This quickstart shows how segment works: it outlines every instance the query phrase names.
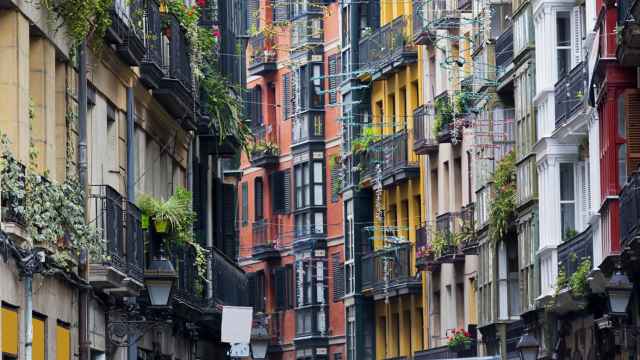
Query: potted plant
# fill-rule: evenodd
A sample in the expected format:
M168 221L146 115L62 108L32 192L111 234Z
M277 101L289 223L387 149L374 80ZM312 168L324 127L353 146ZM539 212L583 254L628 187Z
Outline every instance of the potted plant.
M183 188L178 188L174 194L167 201L162 201L147 195L142 195L139 201L139 206L142 213L142 217L141 222L148 227L152 221L156 232L160 234L177 233L190 228L193 223L195 217L191 208L191 193Z
M448 348L455 352L460 352L465 351L470 349L472 344L472 340L468 332L461 328L462 329L454 329L452 335L448 337L448 342L447 344Z

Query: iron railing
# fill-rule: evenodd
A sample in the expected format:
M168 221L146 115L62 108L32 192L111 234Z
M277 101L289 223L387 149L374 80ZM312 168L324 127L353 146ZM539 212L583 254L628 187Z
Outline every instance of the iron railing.
M273 49L272 39L263 33L259 33L251 38L249 42L250 44L251 50L249 54L249 68L264 64L270 63L274 63L276 60L276 52L274 48Z
M141 283L144 279L144 275L143 271L144 267L144 230L142 229L141 218L141 211L136 205L129 201L126 201L126 246L127 252L126 256L127 260L127 275Z
M577 235L560 244L557 249L558 267L558 272L563 271L567 279L571 277L575 273L582 262L588 260L593 264L592 233L590 227Z
M426 20L426 26L431 29L452 29L459 26L461 13L459 9L458 0L432 0L426 9L427 13Z
M422 105L413 111L413 150L418 154L425 154L429 152L429 150L437 150L439 144L436 137L433 132L434 109L432 105Z
M252 225L252 229L253 247L273 247L278 237L278 228L277 223L273 223L268 219L260 219L262 220L255 221Z
M212 274L211 285L213 289L213 299L217 304L230 305L246 305L248 302L248 293L247 278L243 270L231 259L215 248L212 248L210 259L212 267Z
M514 53L514 48L513 27L509 26L496 40L495 45L495 53L496 69L497 77L499 78L504 75L507 69L512 62Z
M408 282L415 281L412 276L411 267L411 244L402 244L378 250L362 257L363 265L362 283L363 289L369 289L377 291L384 291L399 286Z
M191 246L173 243L171 246L168 246L169 257L178 276L177 280L172 290L174 300L180 302L199 307L207 307L207 302L205 288L205 281L199 276L196 264L196 254L195 249Z
M101 230L102 238L106 245L106 259L102 263L110 265L122 272L126 273L127 268L124 232L124 198L115 189L108 185L91 185L90 200L95 216L95 224L97 228Z
M640 217L640 172L634 172L629 178L627 182L622 189L620 197L620 235L622 246L625 247L629 245L640 233L640 223L638 220Z
M177 19L173 15L167 14L161 14L162 21L167 25L170 33L170 38L167 45L167 36L161 36L164 40L163 46L165 51L162 65L169 76L180 81L189 93L193 90L192 83L192 75L190 57L190 52L185 34Z
M145 44L146 52L142 62L154 63L162 69L163 60L165 57L163 53L164 49L163 45L162 20L159 5L155 0L147 0L144 13L144 33L143 40Z
M409 166L417 166L417 161L409 160L409 153L407 139L408 141L407 130L403 130L385 138L381 142L383 172L392 172L398 169Z
M581 62L555 84L555 104L556 128L563 125L575 114L584 107L586 96L587 83L588 79L584 62Z
M405 16L399 16L387 24L360 40L359 47L359 63L365 66L369 73L385 68L401 58L404 54L410 52L415 54L415 49L410 43L405 35L407 24L407 20Z

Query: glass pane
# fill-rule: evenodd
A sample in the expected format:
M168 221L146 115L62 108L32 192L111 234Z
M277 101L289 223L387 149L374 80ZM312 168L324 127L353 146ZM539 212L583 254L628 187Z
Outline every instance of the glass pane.
M627 162L627 148L626 144L619 144L618 147L618 174L619 186L621 187L625 184L627 177L626 160Z
M561 201L574 201L574 188L573 163L560 163L560 186L561 191L560 195L561 197Z
M323 185L315 185L314 188L314 205L323 205Z
M563 12L558 12L556 21L557 31L557 46L560 47L567 46L565 47L571 46L571 42L570 37L571 33L570 28L570 16L569 12Z
M322 162L315 161L317 162L314 162L314 170L313 168L314 176L314 183L317 183L322 184L324 175L322 169L323 168L322 163Z
M575 231L575 205L572 203L567 203L565 204L561 204L561 227L563 240L567 236Z
M323 227L324 217L324 213L320 212L316 212L314 216L315 216L315 233L319 234L323 233Z

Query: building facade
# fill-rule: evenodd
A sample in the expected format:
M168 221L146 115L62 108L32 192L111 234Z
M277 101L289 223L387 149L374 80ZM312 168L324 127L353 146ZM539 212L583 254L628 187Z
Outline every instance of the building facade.
M2 219L0 275L4 285L1 293L0 352L6 359L72 359L150 359L171 357L189 359L204 355L224 359L227 348L220 341L221 306L246 304L246 276L236 263L237 245L234 210L235 183L224 176L230 158L239 153L239 143L231 138L222 139L210 126L206 106L200 107L200 90L191 71L193 65L184 27L168 2L144 1L116 1L105 11L109 21L103 34L78 47L70 29L74 8L70 15L32 3L8 2L1 10L3 74L1 78L3 98L7 100L0 125L3 134ZM165 201L182 188L186 189L196 215L193 237L186 240L205 248L202 274L196 267L195 248L166 242L161 257L170 261L175 272L169 304L160 317L151 316L148 285L156 235L145 223L139 200L143 194ZM198 23L209 32L225 26L225 34L240 34L229 26L239 17L214 2L181 5L199 14ZM242 86L238 62L227 71L233 81ZM236 41L233 35L218 38L221 47ZM51 20L60 22L59 30L52 29Z

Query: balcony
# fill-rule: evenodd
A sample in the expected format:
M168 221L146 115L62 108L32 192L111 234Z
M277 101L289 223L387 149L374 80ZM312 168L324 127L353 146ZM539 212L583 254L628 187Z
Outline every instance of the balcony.
M452 30L457 29L460 25L460 21L462 13L459 9L458 0L433 0L427 9L426 26L434 30Z
M144 238L140 218L141 218L139 209L127 201L113 188L108 185L91 185L89 214L94 217L96 227L101 229L103 240L106 245L106 257L101 263L91 263L89 281L95 287L112 295L129 296L137 296L143 288L143 274Z
M277 54L273 44L273 40L270 36L266 36L263 32L251 38L249 42L250 48L248 52L249 56L248 73L251 76L263 76L273 71L277 71Z
M427 45L434 39L433 35L426 26L425 13L428 5L427 0L413 0L413 13L412 17L413 23L413 40L416 45Z
M113 45L117 53L125 63L131 66L139 66L146 52L144 41L143 29L139 28L137 24L143 24L139 15L143 7L143 0L115 0L110 12L111 18L111 24L105 34L106 39L109 44Z
M640 221L637 220L640 218L640 172L634 172L629 178L627 182L622 189L620 197L620 239L623 250L623 259L630 258L629 264L631 268L640 268L632 259L634 254L638 254L640 250Z
M212 267L212 275L211 284L213 295L212 301L216 304L227 305L245 305L248 301L247 295L248 291L247 278L244 271L231 259L217 249L212 247L210 256Z
M439 143L433 133L434 110L432 105L422 105L414 110L413 117L413 150L417 155L433 154L437 152L439 147Z
M169 14L161 14L161 22L165 27L161 33L154 35L161 38L161 67L163 71L163 76L153 94L171 115L179 119L186 119L180 124L186 129L195 131L195 110L197 106L191 68L188 44L183 30L174 16Z
M411 244L402 244L378 250L363 256L362 282L363 290L372 294L376 300L389 296L395 296L415 292L419 292L421 288L421 281L415 278L412 273L411 264Z
M406 130L402 130L394 134L388 135L372 144L368 150L361 156L360 161L361 178L365 184L373 182L375 178L379 175L383 186L391 186L419 176L419 166L417 160L410 159L410 151L408 147L408 139Z
M617 48L616 55L620 63L625 66L636 66L640 61L640 24L637 19L640 19L640 7L637 0L622 0L618 2L618 23L620 35Z
M399 71L402 67L417 62L417 50L407 39L406 33L407 29L407 19L403 16L399 16L393 20L362 39L359 44L359 64L366 64L364 71L373 81Z
M457 359L465 357L475 357L477 353L476 349L477 345L474 340L469 350L465 350L460 352L456 352L452 350L446 345L425 350L416 353L414 357L415 360L430 360L453 359Z
M555 106L556 128L563 126L571 120L575 114L581 111L584 107L587 91L587 83L588 79L584 62L581 62L555 84Z
M471 203L461 209L461 219L463 226L468 233L461 241L460 247L463 253L469 255L477 254L478 239L475 235L475 203Z
M255 138L255 142L249 150L250 160L252 167L258 167L268 169L277 167L279 163L279 151L278 144L270 140L272 139L271 133L267 133L264 127L261 126L253 130Z
M565 241L557 247L558 274L564 273L565 279L570 280L584 261L590 261L593 266L593 241L591 228L590 227L572 238ZM564 288L560 289L554 305L554 312L562 314L569 312L579 310L587 303L582 299L576 297L575 289Z
M307 51L313 54L317 54L316 49L324 44L324 32L322 26L322 12L317 12L322 6L315 5L309 6L308 10L315 9L315 12L308 12L303 16L297 18L293 21L291 26L290 49L291 52L303 52Z
M436 217L435 232L432 236L431 246L436 260L443 263L450 262L464 261L464 254L462 251L463 246L472 241L473 237L473 211L469 215L468 210L465 212L450 212L442 214Z
M146 52L141 62L140 69L140 79L143 84L152 90L158 88L162 79L165 75L165 70L163 64L163 60L165 56L164 52L169 50L165 45L168 40L162 32L162 20L159 5L156 0L149 0L145 2L146 5L144 13L144 34L143 39L145 43Z
M210 305L206 297L205 286L205 280L198 275L198 267L195 265L196 255L194 248L190 246L173 243L169 248L169 257L178 276L172 292L173 304L177 311L181 311L194 312L199 313Z
M513 27L510 27L503 32L495 41L495 48L496 74L497 78L501 78L501 77L509 72L509 70L513 68L514 43L513 32Z
M431 270L434 264L434 255L431 246L431 234L430 230L427 225L423 224L416 229L416 268L422 270Z
M276 246L278 237L279 236L277 224L267 219L263 219L252 223L252 237L253 241L252 248L252 257L256 260L271 260L280 258L280 253Z
M270 352L274 352L281 351L282 347L281 341L280 341L283 316L280 316L281 313L275 312L270 314L255 314L254 317L251 337L254 338L268 339L269 343L267 351Z

